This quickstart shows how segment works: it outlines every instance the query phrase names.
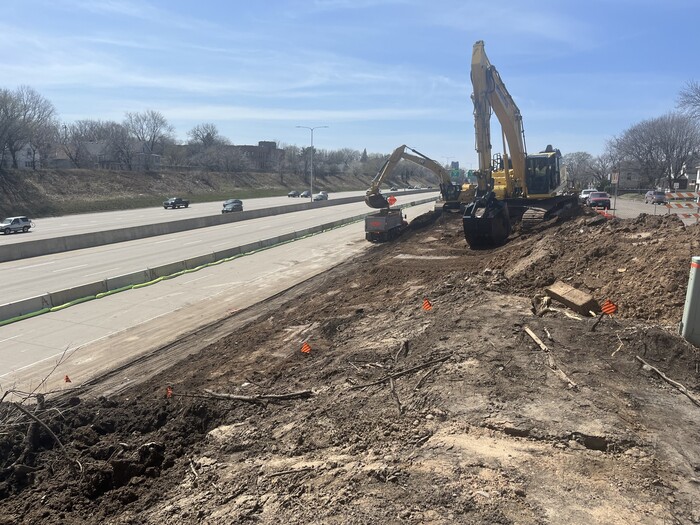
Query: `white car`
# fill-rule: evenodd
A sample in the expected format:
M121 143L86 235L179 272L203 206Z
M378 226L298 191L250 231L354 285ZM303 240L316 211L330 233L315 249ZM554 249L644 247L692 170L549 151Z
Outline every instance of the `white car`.
M321 192L319 193L314 195L313 197L313 201L317 201L328 200L328 194L325 192Z
M10 217L3 220L0 224L0 230L3 234L7 234L21 232L28 232L32 226L34 226L33 222L29 218L25 216L20 216L16 217Z
M583 204L587 204L588 198L589 197L591 193L596 192L597 190L593 188L589 188L591 189L583 189L579 195L579 202Z

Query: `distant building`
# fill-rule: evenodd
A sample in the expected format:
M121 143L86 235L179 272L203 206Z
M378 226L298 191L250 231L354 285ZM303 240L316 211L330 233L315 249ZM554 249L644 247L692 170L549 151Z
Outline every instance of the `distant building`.
M653 185L650 181L648 177L642 175L639 164L633 161L624 161L620 163L619 168L618 188L622 190L643 189L647 189Z
M29 145L26 145L16 153L17 163L17 169L24 170L33 169L36 162L36 167L40 167L40 160L38 152L34 152ZM0 168L7 169L12 169L12 157L6 148L0 164Z

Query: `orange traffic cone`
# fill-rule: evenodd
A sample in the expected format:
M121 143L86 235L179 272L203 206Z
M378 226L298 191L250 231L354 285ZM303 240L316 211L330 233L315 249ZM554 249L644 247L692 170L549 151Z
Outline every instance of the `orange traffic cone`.
M70 383L72 382L68 375L65 375L64 380L65 383Z
M301 352L307 354L308 354L311 352L311 348L308 342L304 342L301 348Z
M432 309L432 304L426 297L423 301L422 309L426 311L428 311Z

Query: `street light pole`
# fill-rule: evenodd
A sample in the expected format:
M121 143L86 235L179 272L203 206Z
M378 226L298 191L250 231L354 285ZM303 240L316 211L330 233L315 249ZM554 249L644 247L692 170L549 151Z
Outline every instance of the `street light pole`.
M310 164L310 198L313 203L313 159L314 155L313 142L313 133L315 129L323 128L327 128L330 126L318 126L312 127L296 125L297 128L302 128L310 130L311 136L311 150L310 157L311 155Z

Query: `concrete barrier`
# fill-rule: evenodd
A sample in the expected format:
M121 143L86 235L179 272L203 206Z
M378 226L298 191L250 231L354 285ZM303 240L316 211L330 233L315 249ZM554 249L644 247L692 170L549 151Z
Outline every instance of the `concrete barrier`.
M42 295L33 297L10 303L0 305L0 321L1 321L24 315L53 306L49 294L44 294Z
M140 284L151 280L150 270L145 269L139 271L105 279L105 286L108 291L119 289L129 285Z
M38 240L14 243L3 246L0 252L0 262L4 262L50 254L81 249L163 235L264 217L272 216L311 209L359 202L363 200L363 196L332 199L326 201L306 202L240 212L214 215L125 228L116 229ZM422 192L419 190L414 192L402 192L400 196L408 195Z
M103 280L94 282L73 287L70 288L48 293L52 307L56 307L83 297L95 296L99 293L103 293L107 291L105 280Z
M239 255L254 252L258 250L332 229L361 220L375 211L366 213L315 226L298 231L206 254L119 276L111 277L96 282L85 284L35 297L0 305L0 322L45 310L83 301L116 290L127 289L131 286L142 285L184 272L189 269L197 268ZM401 207L408 207L434 201L434 197L405 204Z

